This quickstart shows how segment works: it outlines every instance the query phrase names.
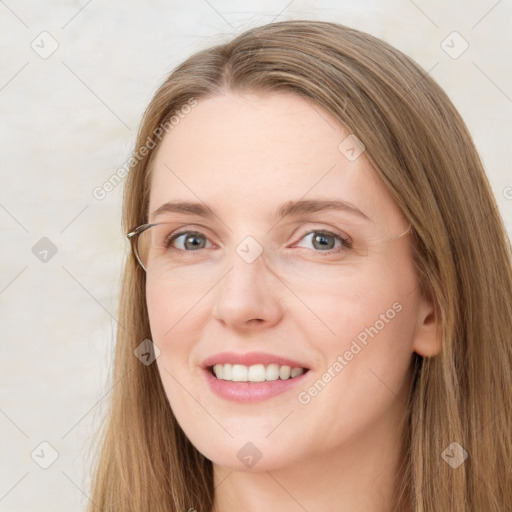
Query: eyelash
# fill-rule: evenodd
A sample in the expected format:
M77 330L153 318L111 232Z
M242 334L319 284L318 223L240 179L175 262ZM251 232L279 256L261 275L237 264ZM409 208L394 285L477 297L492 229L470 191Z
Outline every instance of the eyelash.
M325 251L321 251L313 249L309 249L321 255L331 255L352 249L352 244L351 240L328 230L310 230L310 231L303 233L299 240L299 242L307 236L311 234L317 234L333 236L341 242L341 247L336 248ZM181 249L177 249L171 246L171 245L176 239L185 234L202 236L209 240L203 233L197 231L183 230L168 236L165 243L166 248L175 251L192 253L198 251L188 251Z

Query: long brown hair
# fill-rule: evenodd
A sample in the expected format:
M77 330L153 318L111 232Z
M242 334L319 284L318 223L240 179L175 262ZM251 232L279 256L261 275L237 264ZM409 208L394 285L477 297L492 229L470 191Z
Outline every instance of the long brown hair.
M512 261L510 244L484 169L464 122L442 89L407 56L375 37L335 23L297 20L269 24L248 30L231 41L196 53L176 68L154 94L141 123L134 153L138 156L125 184L123 227L125 231L147 221L151 162L161 137L154 137L160 127L172 128L169 122L189 102L224 92L259 92L288 91L309 99L325 109L365 144L367 157L412 226L414 257L423 291L431 295L439 312L443 344L441 354L432 358L413 357L414 386L410 398L410 412L404 442L403 474L395 492L417 512L501 512L512 509ZM97 507L103 512L132 512L211 511L214 493L212 463L195 449L176 422L163 389L156 364L145 366L134 355L134 349L151 335L146 308L144 271L130 254L126 263L120 302L113 389L94 480L91 512ZM469 454L465 462L454 470L441 456L456 441ZM140 152L153 139L155 148Z

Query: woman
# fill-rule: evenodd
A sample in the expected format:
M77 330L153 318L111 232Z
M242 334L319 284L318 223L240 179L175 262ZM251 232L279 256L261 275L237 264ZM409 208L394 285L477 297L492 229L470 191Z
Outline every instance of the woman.
M439 86L405 55L372 36L332 23L300 20L277 23L251 29L229 43L198 52L174 70L150 102L141 125L125 192L124 223L133 251L125 269L111 407L94 484L91 511L281 511L512 511L511 373L512 281L510 246L493 195L470 136L460 116Z

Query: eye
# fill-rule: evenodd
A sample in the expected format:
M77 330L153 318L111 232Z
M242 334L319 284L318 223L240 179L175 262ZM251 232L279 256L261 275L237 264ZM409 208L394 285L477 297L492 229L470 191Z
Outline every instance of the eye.
M205 249L206 243L210 243L204 234L194 231L187 231L185 232L177 233L170 236L169 237L166 242L166 247L181 250L192 252L196 249ZM177 242L182 245L177 247L176 248L174 244ZM180 241L178 240L183 239Z
M309 242L313 244L313 248L318 250L316 252L334 253L353 248L352 247L352 242L347 238L329 231L323 230L319 230L315 231L311 231L302 236L301 240L309 239Z
M302 236L301 240L305 240L309 238L309 240L316 252L323 252L329 254L335 253L352 248L352 242L347 238L335 233L325 230L318 230L307 233ZM194 252L197 250L212 247L213 245L203 233L195 231L184 231L170 235L164 244L167 249L173 249L188 252Z

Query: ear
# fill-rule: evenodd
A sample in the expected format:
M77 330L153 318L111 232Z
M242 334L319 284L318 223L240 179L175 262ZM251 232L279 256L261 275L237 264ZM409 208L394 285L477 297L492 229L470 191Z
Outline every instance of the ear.
M440 353L442 346L442 342L441 321L440 312L436 303L429 293L427 297L422 297L418 310L418 314L416 322L416 328L414 337L413 348L415 352L424 357L432 357Z

